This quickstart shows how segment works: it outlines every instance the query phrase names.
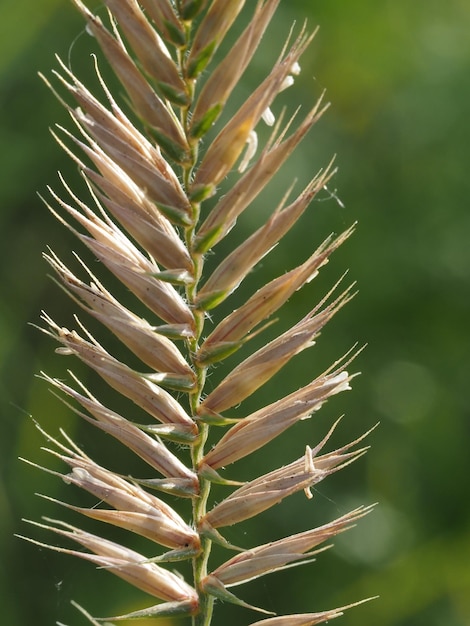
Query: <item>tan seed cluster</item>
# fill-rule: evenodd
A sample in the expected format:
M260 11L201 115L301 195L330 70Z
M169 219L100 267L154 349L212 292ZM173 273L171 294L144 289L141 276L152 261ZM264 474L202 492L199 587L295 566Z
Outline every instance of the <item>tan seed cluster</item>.
M61 59L51 81L43 77L70 115L74 131L60 127L52 134L81 172L88 193L74 192L60 174L61 193L49 187L48 208L77 238L97 262L93 266L74 253L70 266L50 250L44 255L64 291L92 321L106 329L99 341L77 317L71 330L42 313L43 331L59 343L58 354L79 359L117 399L107 407L70 369L67 380L40 375L79 418L141 459L147 469L146 476L134 476L124 464L117 473L92 459L62 431L58 439L39 429L49 445L43 449L69 468L65 474L32 464L87 492L94 502L89 508L43 497L97 523L100 529L110 524L149 541L146 555L57 519L31 524L79 544L80 550L54 546L49 548L87 560L158 600L157 604L116 617L96 618L78 607L92 625L140 617L187 616L194 626L210 626L216 598L271 615L272 611L250 605L228 589L287 567L309 562L324 543L352 526L372 509L363 506L321 526L252 547L233 547L219 530L258 516L300 490L311 500L313 486L363 455L362 437L335 450L325 451L335 426L316 444L299 443L298 459L242 483L229 466L256 452L318 411L330 397L350 389L352 357L348 355L294 391L283 390L258 410L244 410L245 402L301 353L314 345L326 325L354 295L350 286L337 293L339 282L293 325L250 352L251 339L260 337L292 295L314 279L336 249L352 234L354 226L321 242L303 261L236 301L238 287L258 263L282 243L335 173L332 161L298 192L290 180L281 199L273 201L269 217L224 256L216 246L234 229L327 109L322 97L303 115L297 110L277 115L276 96L293 85L303 56L315 33L293 28L267 75L231 116L220 117L250 64L281 0L104 0L105 9L96 14L81 0L72 0L103 55L89 61L101 88L93 94ZM250 626L313 626L340 616L350 605L329 611L268 617ZM112 94L100 70L105 63L114 72L124 93ZM210 557L213 540L232 552L215 569ZM174 572L174 563L183 560L192 562L192 579L186 581ZM224 53L222 44L242 13L248 17ZM190 519L176 512L175 497L191 502ZM206 385L206 377L215 363L223 373L216 385ZM226 370L223 361L244 346L244 358ZM227 494L215 503L210 492L213 482L223 484ZM258 126L265 123L272 127L268 140L259 148ZM206 256L217 248L217 264L207 272ZM107 273L125 289L106 287ZM219 314L220 303L232 303L229 314ZM230 186L222 193L219 186L229 177Z

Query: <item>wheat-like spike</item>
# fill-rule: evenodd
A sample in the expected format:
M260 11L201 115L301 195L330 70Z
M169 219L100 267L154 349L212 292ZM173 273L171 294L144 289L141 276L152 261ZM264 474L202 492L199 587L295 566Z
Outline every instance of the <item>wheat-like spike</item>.
M28 462L91 494L98 504L88 508L41 496L80 515L143 536L156 546L148 555L57 520L30 523L81 545L86 552L48 545L54 550L84 558L161 601L157 604L112 618L97 618L75 605L92 625L142 617L188 616L193 626L211 626L216 598L272 615L271 611L245 603L227 588L285 568L309 562L327 540L351 527L373 507L360 507L324 525L256 546L233 547L217 530L259 515L299 490L311 498L310 487L362 456L366 448L358 447L365 435L330 452L322 452L336 426L316 445L299 444L300 458L245 483L222 476L221 469L250 455L315 412L334 394L350 389L349 353L307 384L240 418L226 413L264 385L298 353L312 346L321 329L353 297L352 286L335 295L339 282L295 324L250 353L209 391L205 385L208 371L263 331L290 296L312 280L355 227L325 239L303 263L261 286L247 299L234 300L234 292L254 266L281 241L336 172L331 161L291 200L292 182L265 222L216 264L210 275L205 270L205 255L223 240L327 109L322 96L298 122L299 110L276 121L271 108L279 92L292 85L301 59L312 39L305 26L291 31L271 70L230 119L218 128L212 141L207 137L246 71L281 0L104 0L106 11L96 16L82 0L72 0L107 61L93 57L92 67L102 91L94 95L60 58L52 80L43 79L70 114L75 131L60 128L52 134L78 166L89 191L86 198L76 194L60 174L61 194L49 187L48 208L136 298L124 305L76 253L79 271L73 272L51 249L44 255L66 294L87 314L104 326L132 355L132 366L112 355L116 347L107 348L75 316L76 330L67 330L43 312L44 332L59 342L58 354L76 356L118 394L132 401L148 419L138 423L104 405L69 369L70 382L40 374L68 407L89 424L111 436L146 463L150 477L131 477L124 466L118 474L90 458L63 432L60 440L39 429L50 445L45 450L70 468L68 475ZM340 616L352 604L328 611L269 617L250 626L312 626ZM246 25L223 58L217 52L226 34L244 11L251 12ZM126 93L120 104L104 79L99 67L107 62ZM164 499L166 494L192 500L192 517L184 520ZM238 553L214 569L210 561L212 541ZM190 559L193 579L185 582L164 563ZM257 126L264 121L274 129L257 155ZM211 499L211 483L221 483L230 492L216 504ZM218 316L218 306L229 297L234 304L228 316ZM207 450L209 431L227 427ZM232 187L220 195L217 186L230 174Z

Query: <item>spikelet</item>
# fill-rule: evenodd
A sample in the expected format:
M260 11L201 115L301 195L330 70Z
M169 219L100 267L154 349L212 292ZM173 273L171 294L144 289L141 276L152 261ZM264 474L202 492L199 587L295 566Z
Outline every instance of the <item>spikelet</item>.
M310 499L312 486L357 459L365 450L359 439L330 452L323 451L334 428L317 444L299 442L299 459L243 483L225 475L224 468L250 455L317 410L333 395L350 389L349 356L304 386L237 420L230 411L252 395L299 353L311 347L322 328L353 297L351 286L334 296L337 286L294 325L247 355L209 391L205 383L208 371L262 332L291 295L313 279L355 228L325 239L302 263L260 287L249 298L235 302L233 294L251 270L296 225L316 195L324 189L335 171L331 163L291 200L289 190L263 224L219 262L211 272L205 272L205 256L222 241L329 106L320 99L301 120L275 121L271 108L278 94L293 83L301 57L314 37L302 27L288 38L271 70L230 119L219 125L219 117L250 63L280 0L103 0L108 11L95 14L80 0L72 0L106 59L93 62L102 93L93 94L59 58L52 82L42 77L70 113L75 131L60 128L53 135L79 168L89 190L88 198L78 197L61 176L61 193L49 188L48 208L138 300L138 313L115 297L77 255L82 276L76 275L51 249L44 255L65 291L86 314L106 327L133 355L132 366L115 357L76 317L76 329L66 329L43 312L43 331L59 343L58 353L76 357L113 390L135 404L148 419L142 425L104 405L70 370L70 382L41 375L81 419L117 440L149 466L146 478L116 474L89 457L63 432L60 440L39 429L50 445L46 450L70 469L65 474L42 468L91 494L97 505L87 508L47 498L83 516L121 528L154 542L155 552L144 554L55 519L34 525L80 545L80 550L51 546L55 550L87 559L158 600L157 604L114 618L95 618L79 607L90 623L139 617L188 616L194 626L210 626L216 598L270 614L266 609L248 605L228 588L290 566L308 562L326 541L347 529L372 509L364 506L324 525L257 546L234 547L220 530L258 515L300 490ZM265 618L251 626L311 626L339 617L348 606L331 610ZM241 11L251 12L245 26L224 57L216 52ZM118 103L103 79L99 67L108 63L126 95ZM183 519L165 500L165 493L192 501L192 519ZM212 541L239 552L214 569L210 559ZM172 571L175 561L192 560L193 579L186 582ZM257 155L257 127L265 121L274 128ZM210 499L213 482L224 484L227 496L216 504ZM218 316L218 306L229 297L233 312ZM230 173L233 185L221 195L217 188ZM207 450L208 431L217 443Z

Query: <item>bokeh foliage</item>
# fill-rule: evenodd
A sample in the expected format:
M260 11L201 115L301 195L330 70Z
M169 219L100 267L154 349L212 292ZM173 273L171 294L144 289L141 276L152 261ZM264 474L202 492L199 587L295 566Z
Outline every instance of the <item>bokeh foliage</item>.
M357 233L333 258L324 276L286 306L293 320L348 267L361 293L324 332L317 346L277 380L291 390L340 355L356 341L369 344L354 365L364 373L354 381L353 391L335 399L312 420L301 424L301 440L319 441L334 417L347 413L335 437L344 443L379 420L381 425L371 436L372 451L354 467L327 481L308 507L299 495L245 528L244 545L251 545L292 532L293 519L299 531L314 524L302 524L305 514L320 524L360 503L380 502L380 507L354 530L336 539L334 550L321 556L312 568L274 576L244 589L247 602L276 605L279 612L321 610L379 593L381 598L342 617L343 625L420 626L466 626L470 620L470 500L468 496L470 417L468 378L470 292L469 127L470 93L470 6L466 0L415 2L317 0L309 3L284 0L256 63L247 76L246 94L277 55L278 46L293 19L308 17L311 27L322 26L302 65L303 73L285 96L308 105L325 89L333 106L283 172L271 200L264 195L259 211L268 211L294 175L302 182L336 153L340 171L330 188L346 204L344 208L326 194L313 204L301 227L254 272L252 284L292 267L327 233L359 221ZM73 307L49 278L41 254L49 244L61 255L78 246L53 219L35 196L62 171L74 182L77 173L51 139L46 128L56 122L69 124L66 114L35 75L55 66L54 51L85 75L91 71L90 43L79 17L65 0L3 0L0 45L0 149L1 299L0 306L1 426L0 449L0 613L8 626L45 626L57 620L79 624L79 616L70 617L69 601L73 597L99 613L131 611L133 601L124 586L105 573L92 573L90 566L22 544L11 535L22 530L20 518L55 514L54 507L33 496L35 491L61 495L70 502L74 497L60 483L18 462L19 455L44 463L40 439L29 414L54 433L62 425L94 454L106 441L92 439L34 375L42 368L59 377L65 365L52 351L54 346L27 323L37 323L40 309L47 308L59 322L69 323ZM299 454L296 428L281 448L267 448L268 455L284 455L286 463ZM250 621L244 610L229 608L220 613L228 626ZM233 235L244 237L257 216L248 216Z

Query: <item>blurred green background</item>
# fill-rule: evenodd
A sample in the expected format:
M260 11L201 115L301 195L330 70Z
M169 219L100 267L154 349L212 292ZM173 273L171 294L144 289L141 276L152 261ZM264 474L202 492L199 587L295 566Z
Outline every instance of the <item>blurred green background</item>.
M350 280L357 280L360 293L323 332L317 347L307 353L252 402L257 407L284 383L285 393L306 382L356 342L369 344L353 366L363 374L354 380L353 391L334 399L313 419L303 423L246 465L247 476L301 456L305 441L317 442L336 416L346 413L333 442L344 443L380 421L380 426L370 437L371 451L354 466L321 484L312 503L298 495L243 528L237 539L247 547L325 522L361 503L380 502L380 506L355 529L337 539L333 550L319 556L316 564L268 577L238 589L244 600L282 612L322 610L378 594L381 598L349 612L338 622L347 626L468 626L470 622L470 402L469 398L470 246L470 122L470 5L468 0L413 2L402 0L284 1L240 92L242 97L265 74L294 18L322 28L302 61L303 72L284 98L293 108L299 100L305 109L326 87L331 109L306 140L259 209L272 209L283 187L296 175L302 183L336 153L339 172L329 189L342 199L343 207L327 194L314 202L303 222L249 278L254 285L294 266L331 230L338 232L358 219L358 231L335 256L323 275L285 307L287 319L298 320L348 267ZM85 623L70 607L72 597L100 615L132 610L147 602L107 573L91 571L93 566L22 543L12 534L31 532L44 542L52 538L24 527L21 517L62 516L63 512L32 494L43 491L71 502L79 501L61 482L17 461L18 455L46 464L41 439L28 415L32 415L55 434L62 425L103 462L113 454L101 449L102 440L85 431L34 375L43 369L59 377L69 365L53 354L51 342L27 323L36 323L44 307L61 323L69 323L73 307L50 279L41 255L48 245L67 258L67 250L81 248L51 217L35 194L56 181L57 169L73 179L77 173L49 136L48 127L59 121L71 127L64 112L36 75L56 66L55 51L85 75L92 69L81 19L66 0L0 0L0 152L1 296L0 307L1 425L0 448L0 612L2 623L14 626ZM216 624L241 625L256 621L256 615L226 605L219 608ZM237 228L237 236L245 237L257 216L251 213Z

